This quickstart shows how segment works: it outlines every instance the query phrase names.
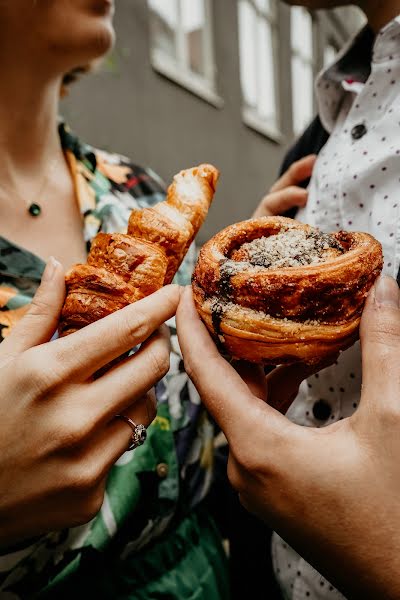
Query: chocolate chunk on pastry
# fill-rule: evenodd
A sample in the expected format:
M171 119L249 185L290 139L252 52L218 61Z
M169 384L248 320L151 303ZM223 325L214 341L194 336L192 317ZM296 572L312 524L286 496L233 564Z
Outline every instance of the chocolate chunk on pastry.
M383 264L381 244L369 234L343 231L327 234L309 226L283 217L266 217L246 221L227 227L202 247L194 273L192 285L196 307L202 319L222 350L235 358L266 364L281 364L301 361L311 364L321 362L352 345L357 338L360 319L366 297Z

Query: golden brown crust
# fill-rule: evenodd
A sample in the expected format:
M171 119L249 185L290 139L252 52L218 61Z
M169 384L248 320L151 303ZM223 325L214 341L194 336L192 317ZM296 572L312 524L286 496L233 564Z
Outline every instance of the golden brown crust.
M240 249L245 243L292 229L311 231L309 226L281 217L266 217L242 222L224 229L202 248L193 278L193 290L197 310L210 331L221 346L234 357L269 364L289 363L301 360L312 364L349 346L357 339L359 321L366 296L382 267L382 246L369 234L353 232L340 232L332 234L342 252L325 252L324 262L293 267L267 269L244 261L245 255Z
M181 172L174 177L174 181L168 189L166 201L158 204L154 207L132 212L128 227L128 234L156 244L163 248L168 259L168 264L165 284L170 283L173 278L197 233L204 221L214 195L219 173L213 166L204 164L192 169Z
M177 174L168 191L167 199L154 207L133 211L130 220L127 234L111 234L99 233L93 240L87 263L73 266L66 276L67 295L62 312L59 330L61 335L66 335L154 292L167 283L171 282L190 245L204 220L213 197L219 173L212 165L202 165Z
M111 234L99 233L93 240L87 263L92 266L105 268L108 272L116 274L126 282L134 291L135 301L151 294L162 286L165 276L168 262L164 252L157 246L125 234Z

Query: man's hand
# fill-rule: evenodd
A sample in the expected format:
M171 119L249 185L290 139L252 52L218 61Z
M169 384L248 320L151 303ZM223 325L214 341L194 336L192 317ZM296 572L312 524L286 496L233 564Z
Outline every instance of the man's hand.
M391 278L382 278L372 290L365 306L360 332L363 357L363 386L359 408L353 416L321 429L306 428L293 424L274 408L290 403L305 372L298 366L284 367L271 373L264 386L249 368L246 377L250 387L219 354L206 329L197 316L189 290L184 293L178 312L178 332L186 367L205 404L226 435L230 448L228 475L244 506L266 521L307 560L350 598L400 598L400 325L399 289Z
M259 205L253 214L254 218L258 217L282 215L289 210L294 207L302 208L306 205L308 197L308 191L298 185L310 177L316 160L316 155L309 155L293 163L290 167L276 182L271 188L267 195L264 196Z

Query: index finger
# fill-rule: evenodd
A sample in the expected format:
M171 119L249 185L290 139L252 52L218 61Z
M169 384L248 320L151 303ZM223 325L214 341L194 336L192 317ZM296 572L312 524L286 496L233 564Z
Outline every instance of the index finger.
M315 154L311 154L293 163L289 168L275 183L271 188L269 192L274 192L282 190L288 187L297 185L308 179L311 175L317 157Z
M193 300L191 288L186 288L182 294L177 313L177 331L187 373L197 389L205 405L215 420L224 432L229 441L235 436L243 436L243 429L246 423L258 421L261 410L265 418L265 412L270 412L271 421L281 416L257 397L252 394L247 385L231 365L221 356L196 311Z
M86 380L98 370L143 342L161 325L175 314L178 305L180 294L180 287L175 285L169 285L147 297L112 314L70 335L46 344L46 350L49 354L49 360L56 358L57 364L61 364L64 376L68 376L74 380Z

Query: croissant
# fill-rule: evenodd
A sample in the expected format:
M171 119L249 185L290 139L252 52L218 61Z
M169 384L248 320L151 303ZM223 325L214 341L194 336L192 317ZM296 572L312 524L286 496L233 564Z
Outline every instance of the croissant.
M152 293L171 282L196 234L204 221L214 195L219 175L218 170L210 165L204 164L177 174L167 192L167 199L153 207L133 211L130 216L127 233L100 233L94 238L86 264L78 264L73 266L66 276L67 295L62 311L59 327L59 335L67 335L111 313Z
M235 224L224 229L202 247L194 272L192 282L195 305L199 314L222 351L236 358L264 364L287 364L300 361L310 364L316 364L352 345L357 339L361 314L366 297L383 264L381 244L369 234L343 231L327 234L309 226L284 217L264 217Z

